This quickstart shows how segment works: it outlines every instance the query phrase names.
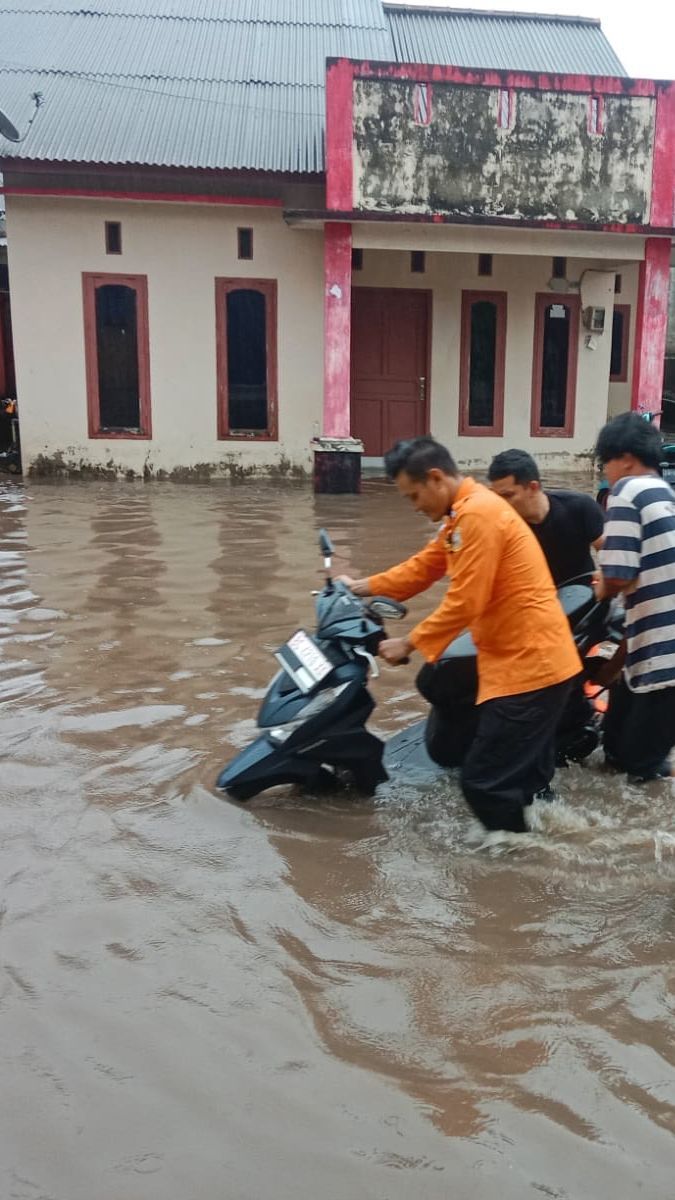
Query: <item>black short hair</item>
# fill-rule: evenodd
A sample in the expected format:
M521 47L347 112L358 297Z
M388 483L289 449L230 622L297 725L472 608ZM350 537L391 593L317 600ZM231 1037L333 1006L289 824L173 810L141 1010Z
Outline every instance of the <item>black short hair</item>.
M663 456L661 436L658 428L636 411L623 412L603 426L599 434L595 449L595 457L602 464L630 453L647 468L658 470Z
M488 469L488 478L490 482L512 476L517 484L525 484L535 481L540 482L540 475L538 465L532 456L524 450L516 449L511 449L500 452L493 458Z
M400 473L404 471L414 480L419 481L423 480L431 469L436 468L451 476L458 476L458 470L455 462L447 448L430 436L421 436L411 439L397 441L384 457L386 474L391 480L395 480Z

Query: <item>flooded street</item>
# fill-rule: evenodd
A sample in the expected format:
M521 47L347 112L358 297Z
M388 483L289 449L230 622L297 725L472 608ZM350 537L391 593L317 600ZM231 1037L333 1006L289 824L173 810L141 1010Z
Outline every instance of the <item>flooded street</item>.
M361 497L314 497L307 485L0 484L0 820L1 1200L378 1200L671 1199L675 1192L675 782L633 786L592 764L557 774L560 801L542 811L531 836L483 835L470 818L452 775L427 789L395 777L369 801L279 791L238 807L212 790L218 771L254 734L256 708L276 665L270 653L298 626L313 627L312 589L321 583L316 531L326 525L336 545L336 570L353 574L386 567L419 547L432 531L383 482L367 481ZM411 667L382 670L371 728L384 735L402 728L423 713ZM429 607L429 596L413 601L406 628Z

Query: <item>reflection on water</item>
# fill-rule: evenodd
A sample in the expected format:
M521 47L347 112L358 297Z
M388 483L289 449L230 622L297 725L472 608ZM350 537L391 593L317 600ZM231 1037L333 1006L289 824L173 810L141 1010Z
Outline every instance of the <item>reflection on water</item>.
M2 713L0 963L4 1111L0 1135L0 1197L21 1200L296 1200L318 1194L332 1200L634 1196L662 1200L673 1195L675 836L671 783L633 787L594 764L559 775L560 800L538 811L531 835L485 835L468 816L453 776L425 787L397 777L368 802L276 791L241 809L211 791L219 767L253 735L256 709L274 667L271 652L293 628L312 623L311 589L321 578L315 531L325 524L335 538L338 569L352 574L385 566L418 547L430 530L376 480L358 497L315 497L299 486L0 485L0 709ZM393 733L423 712L410 669L386 669L375 684L374 730ZM429 605L429 597L412 602L411 620Z

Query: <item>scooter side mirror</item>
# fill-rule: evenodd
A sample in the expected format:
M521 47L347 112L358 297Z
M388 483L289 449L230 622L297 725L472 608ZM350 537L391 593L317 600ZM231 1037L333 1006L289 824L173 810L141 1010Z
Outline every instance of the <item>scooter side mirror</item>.
M376 596L368 604L369 609L382 619L388 621L395 620L399 620L406 616L407 610L404 605L388 597Z
M319 532L319 545L324 558L332 556L334 552L334 548L331 539L326 530L322 528Z

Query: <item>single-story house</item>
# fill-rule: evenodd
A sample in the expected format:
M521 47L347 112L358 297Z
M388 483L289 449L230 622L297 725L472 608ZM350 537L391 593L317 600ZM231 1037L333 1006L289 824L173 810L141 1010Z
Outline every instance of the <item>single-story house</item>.
M491 13L364 0L111 0L15 0L0 13L0 107L23 140L0 139L6 208L15 359L24 464L29 470L93 470L147 476L311 471L313 455L351 453L375 464L395 438L431 431L450 446L462 465L485 464L498 449L517 444L558 469L585 461L608 410L660 409L674 217L675 84L629 78L595 19Z

